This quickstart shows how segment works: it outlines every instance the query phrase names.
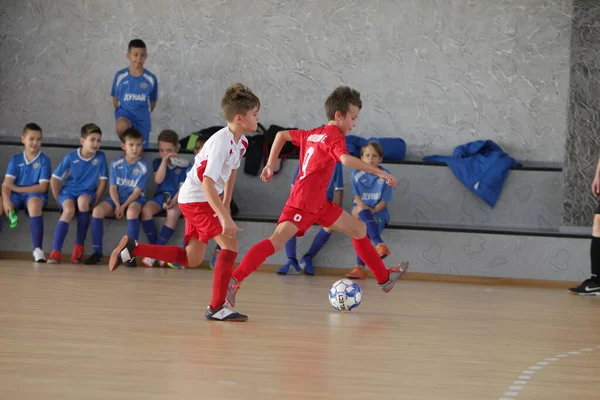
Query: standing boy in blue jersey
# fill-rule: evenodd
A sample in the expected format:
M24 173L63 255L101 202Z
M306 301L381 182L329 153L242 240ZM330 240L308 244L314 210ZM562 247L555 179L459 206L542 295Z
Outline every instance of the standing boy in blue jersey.
M392 254L380 235L391 219L387 206L392 199L392 189L385 181L376 175L355 169L352 174L352 184L354 203L352 215L365 223L369 238L376 248L377 252L382 259ZM380 166L383 156L383 149L378 142L369 142L361 148L361 160L374 167L389 173L387 169ZM357 254L357 263L353 269L345 275L348 279L367 279L364 261Z
M295 274L299 274L301 267L306 275L314 275L314 269L312 259L328 241L332 232L330 229L322 227L315 237L311 246L308 251L298 263L296 255L296 236L292 237L285 245L285 251L289 261L276 271L279 275ZM341 163L338 162L335 167L334 173L327 189L327 200L331 201L341 207L342 206L344 185L343 178L343 169ZM292 188L298 176L300 166L299 164L292 179Z
M121 140L124 131L132 127L138 130L143 136L144 149L148 148L151 128L151 119L150 115L156 105L158 94L158 82L156 76L144 68L144 63L147 57L147 51L145 43L139 39L133 39L128 46L127 58L131 62L130 66L117 72L114 77L111 94L115 111L116 131Z
M52 192L61 209L61 215L55 229L52 251L47 263L60 264L62 248L72 219L77 213L77 231L75 243L71 256L71 262L75 264L81 263L84 253L84 245L90 221L90 211L103 194L106 188L108 178L106 157L104 153L99 151L102 134L101 129L95 124L91 123L83 126L80 132L80 141L81 147L67 154L63 159L60 165L54 171L51 182Z
M25 148L24 152L13 156L9 163L2 187L2 199L4 211L9 218L11 229L17 225L17 211L25 208L30 218L30 228L33 244L33 257L35 262L46 262L45 256L42 248L44 227L43 222L42 210L46 206L48 197L47 195L51 170L50 159L41 151L42 131L36 123L28 123L24 128L21 138Z
M165 245L173 234L181 213L178 204L178 192L186 177L186 168L173 165L172 158L178 158L179 140L177 133L171 130L163 130L158 137L158 145L160 157L153 160L154 179L157 185L154 197L147 202L142 209L142 225L148 239L149 244ZM164 209L166 213L166 221L157 239L157 229L154 220L154 216ZM164 262L147 257L142 259L143 264L150 268L157 264L162 267Z
M129 128L122 134L124 155L111 162L109 177L109 191L110 197L99 204L93 209L91 229L93 254L83 263L88 265L102 263L103 226L104 218L114 216L119 219L126 215L128 224L127 235L137 240L139 235L139 218L142 208L146 201L144 193L149 175L149 165L141 158L143 142L142 134L134 128ZM127 265L135 266L135 258Z

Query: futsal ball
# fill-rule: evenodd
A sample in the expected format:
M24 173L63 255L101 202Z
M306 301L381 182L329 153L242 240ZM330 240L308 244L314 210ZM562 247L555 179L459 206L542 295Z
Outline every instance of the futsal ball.
M358 284L348 279L342 279L335 282L332 286L329 292L329 299L332 306L337 310L343 312L347 312L356 308L360 305L362 298L361 290Z

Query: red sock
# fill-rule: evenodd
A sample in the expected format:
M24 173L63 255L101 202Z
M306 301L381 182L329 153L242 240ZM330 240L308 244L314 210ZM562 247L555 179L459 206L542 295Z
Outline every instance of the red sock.
M389 278L389 273L376 250L371 243L367 234L361 239L357 239L353 238L352 243L357 255L361 258L380 284L387 282Z
M249 275L253 272L269 257L275 253L275 250L270 240L266 239L251 247L246 254L237 268L233 273L233 277L236 281L241 282Z
M188 262L186 249L176 246L151 245L145 244L139 244L133 251L133 256L147 257L166 262L176 263L188 267Z
M226 295L232 274L234 262L237 256L237 252L225 249L222 249L218 255L214 271L212 297L210 305L211 309L215 310L221 307L225 301Z

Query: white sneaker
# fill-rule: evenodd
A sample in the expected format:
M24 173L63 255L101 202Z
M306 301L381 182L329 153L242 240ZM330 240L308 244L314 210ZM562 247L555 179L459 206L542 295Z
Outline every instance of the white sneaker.
M156 260L152 258L148 257L146 257L142 259L142 262L146 267L151 268L153 267Z
M40 248L35 248L33 252L33 257L35 262L41 263L42 262L46 262L46 258L44 253L42 249Z

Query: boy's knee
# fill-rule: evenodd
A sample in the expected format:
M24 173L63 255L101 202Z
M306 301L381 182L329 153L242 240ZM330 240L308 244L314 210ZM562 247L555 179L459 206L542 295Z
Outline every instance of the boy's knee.
M144 206L142 209L141 214L143 222L144 221L148 220L153 219L154 215L154 214L150 208L151 207Z
M75 209L72 205L68 204L70 205L63 206L62 215L63 218L71 219L74 217L75 213Z
M357 223L355 227L353 227L353 232L355 233L351 233L352 238L360 239L364 238L367 234L366 225L361 221L357 221Z
M124 131L133 126L132 125L131 123L127 118L123 117L119 117L116 121L116 131L118 135L122 135Z
M126 212L127 218L130 219L135 219L139 218L141 210L139 206L137 207L135 207L129 206Z
M105 215L104 210L102 207L98 206L94 208L92 212L92 216L95 218L104 218Z
M91 197L87 195L84 195L79 197L77 201L78 205L78 209L83 212L88 212L90 208L91 198Z

